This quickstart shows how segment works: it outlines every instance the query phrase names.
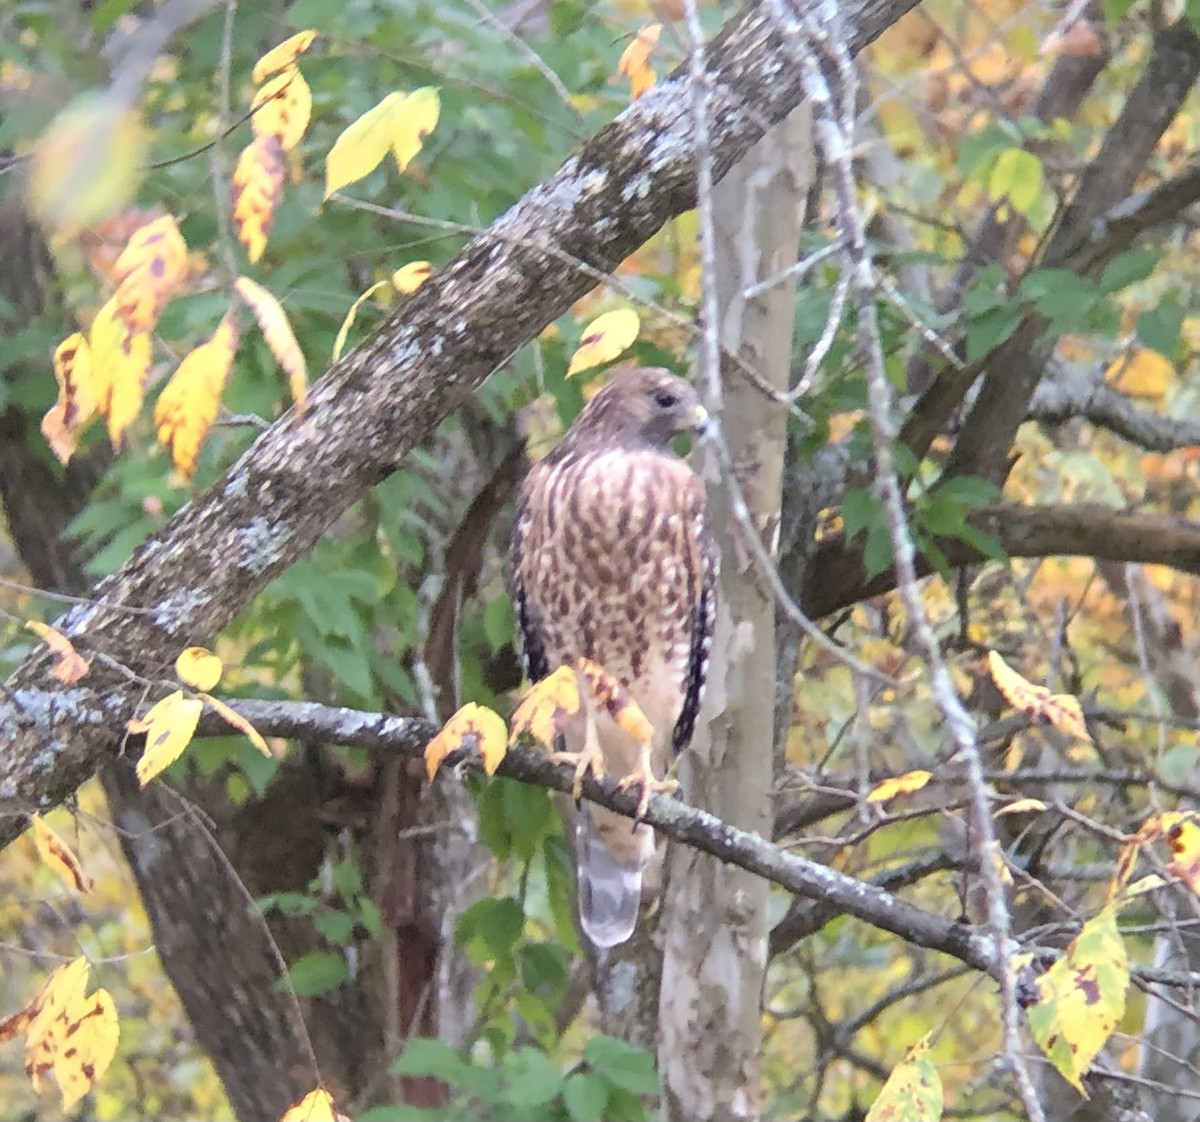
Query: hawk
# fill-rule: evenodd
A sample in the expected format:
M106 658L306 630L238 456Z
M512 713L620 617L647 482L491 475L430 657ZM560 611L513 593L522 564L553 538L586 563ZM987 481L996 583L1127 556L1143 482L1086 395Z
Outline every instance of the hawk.
M679 752L691 741L706 676L716 610L718 554L707 528L704 483L670 447L677 434L701 430L708 418L691 386L664 369L622 369L591 399L555 450L531 468L520 494L511 548L512 592L527 677L534 683L581 658L597 663L626 687L654 729L650 745L640 745L581 689L583 705L562 733L566 754L577 761L578 770L621 776L624 785L641 785L643 798L659 788L673 750ZM577 842L580 920L584 931L598 947L614 946L630 937L638 916L643 871L655 852L653 829L599 807L581 808Z

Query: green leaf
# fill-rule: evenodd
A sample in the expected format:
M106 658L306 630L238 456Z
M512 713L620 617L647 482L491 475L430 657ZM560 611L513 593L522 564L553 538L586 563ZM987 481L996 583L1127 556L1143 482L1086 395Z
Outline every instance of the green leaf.
M301 996L313 996L331 991L349 978L349 969L345 959L342 955L326 951L315 951L300 957L289 969L291 984L297 994Z
M654 1058L648 1051L634 1047L614 1037L600 1034L591 1039L585 1047L583 1056L591 1069L607 1078L611 1083L634 1094L648 1095L658 1093L659 1085Z
M477 940L496 958L509 958L513 947L521 935L524 924L524 913L519 902L511 896L480 900L465 911L459 919L456 934L459 941L465 945Z
M935 490L936 495L952 500L970 508L983 507L999 500L1002 493L1001 489L988 480L975 476L955 476L938 484Z
M563 1076L558 1066L539 1050L530 1046L523 1046L505 1056L501 1066L507 1079L506 1098L511 1104L525 1108L534 1107L548 1102L557 1097L563 1082Z
M500 861L506 861L511 855L513 845L504 798L504 787L507 781L502 779L496 779L487 785L479 799L479 821L480 831L486 845Z
M1022 318L1018 309L1009 303L995 308L972 318L967 322L966 333L966 357L968 362L972 363L982 359L1010 337L1019 325Z
M989 191L995 199L1006 198L1010 205L1023 215L1028 215L1041 192L1044 175L1042 162L1035 154L1023 148L1009 147L999 153L992 167L988 185Z
M1181 328L1184 318L1184 310L1174 299L1162 303L1140 315L1137 322L1136 333L1138 340L1151 349L1168 358L1173 358L1179 346Z
M881 505L872 490L864 488L850 489L844 494L841 513L846 539L852 541L862 532L880 524L883 520Z
M1106 293L1114 293L1149 277L1161 259L1161 255L1159 251L1143 247L1139 247L1122 253L1109 262L1105 268L1099 282L1100 290Z
M523 861L530 861L537 851L544 836L553 826L554 812L549 793L545 789L513 781L497 785L501 788L508 829L514 854Z
M576 1073L567 1077L562 1087L562 1097L572 1122L602 1122L609 1095L609 1087L606 1081L593 1074L587 1073Z
M413 1076L434 1076L455 1086L465 1062L455 1049L438 1039L421 1037L410 1040L391 1068L393 1074Z
M347 942L356 925L356 918L348 913L338 910L327 910L314 916L313 924L316 929L327 941L338 944L343 944Z

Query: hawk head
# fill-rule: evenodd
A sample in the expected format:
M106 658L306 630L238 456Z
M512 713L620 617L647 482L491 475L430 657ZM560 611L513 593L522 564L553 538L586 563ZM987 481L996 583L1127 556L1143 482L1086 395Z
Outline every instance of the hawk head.
M598 441L608 444L632 445L667 450L674 438L681 433L703 431L708 422L708 415L693 387L667 370L659 368L625 368L618 371L604 387L588 402L571 428L567 440L577 444Z

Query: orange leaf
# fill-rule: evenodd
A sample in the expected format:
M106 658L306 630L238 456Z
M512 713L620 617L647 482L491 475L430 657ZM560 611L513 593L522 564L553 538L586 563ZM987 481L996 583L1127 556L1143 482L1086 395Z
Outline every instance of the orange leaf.
M143 786L164 770L180 756L192 739L204 705L199 699L185 697L181 691L177 691L164 698L151 708L144 718L130 720L127 724L129 733L146 733L146 750L135 768L139 784Z
M307 52L316 38L316 32L310 28L295 34L265 53L256 63L252 72L252 80L257 86L269 75L293 65L300 54Z
M218 699L206 693L200 693L201 700L212 708L228 723L243 733L255 748L268 758L275 759L266 741L248 719Z
M631 100L636 100L654 85L656 77L655 71L649 63L649 57L659 40L662 28L660 23L652 23L639 30L622 54L618 63L617 74L630 78L631 88Z
M630 308L612 310L596 318L584 328L580 344L570 361L567 373L568 377L590 368L614 360L634 342L640 329L640 321L636 311Z
M242 151L234 172L232 188L233 219L238 238L245 247L250 262L257 262L261 256L282 194L285 175L282 143L277 135L260 135Z
M925 787L932 777L930 771L916 770L881 781L866 796L866 802L882 803L900 795L916 792Z
M252 127L256 137L276 137L283 151L290 151L300 142L311 118L312 96L310 88L298 69L290 65L257 91L252 102Z
M115 271L119 280L115 298L117 314L131 332L147 332L152 329L168 299L187 275L187 247L172 216L165 215L136 230L116 262Z
M222 320L212 337L186 355L157 399L154 416L158 441L170 449L174 466L189 477L193 474L199 451L216 416L238 342L238 328L228 313Z
M307 372L305 360L293 333L283 308L271 293L251 279L241 275L236 282L236 289L252 310L263 336L274 356L289 376L292 393L298 407L303 410L306 399Z
M579 710L581 702L577 677L573 669L564 665L530 688L511 717L510 745L515 744L521 735L526 734L553 751L555 739Z
M210 690L217 685L223 672L223 665L221 659L206 648L195 646L184 649L176 659L175 670L178 677L187 685L198 690Z
M58 631L46 624L36 621L27 621L26 628L39 636L51 649L53 656L53 677L66 684L71 684L80 680L88 673L89 664L75 649L69 640Z
M1071 695L1053 694L1045 687L1035 686L1011 668L997 652L990 651L988 657L989 670L998 689L1012 707L1024 712L1027 717L1048 722L1067 735L1083 740L1091 741L1078 699Z
M466 752L477 753L482 757L485 772L490 775L494 773L507 750L507 732L503 719L492 710L474 703L469 703L456 712L426 747L424 755L428 777L432 780L442 762L453 752Z
M98 410L107 417L109 436L114 448L119 448L124 434L139 412L144 398L144 390L151 362L151 341L148 333L132 331L120 317L115 295L97 313L90 330L90 347L92 358L92 376Z
M33 815L32 820L36 848L43 862L67 883L77 891L83 893L90 891L93 886L92 881L85 876L78 858L61 836L38 815Z
M595 700L616 722L620 727L639 743L648 743L653 735L653 727L627 689L618 679L596 663L580 657L575 665L588 685Z
M75 450L78 434L91 418L97 408L93 385L91 353L85 336L76 332L60 343L54 354L54 369L59 388L58 400L42 419L41 429L52 449L62 463L67 463Z

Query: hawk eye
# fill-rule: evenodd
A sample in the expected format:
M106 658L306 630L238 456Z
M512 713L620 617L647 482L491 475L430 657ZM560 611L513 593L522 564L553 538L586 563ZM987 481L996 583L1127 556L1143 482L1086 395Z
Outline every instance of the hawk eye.
M654 402L659 408L666 409L672 408L679 403L679 399L674 391L666 388L660 388L654 392L653 397Z

